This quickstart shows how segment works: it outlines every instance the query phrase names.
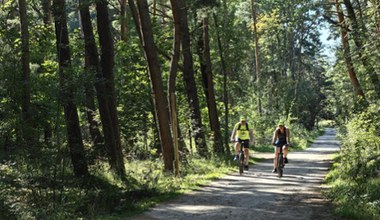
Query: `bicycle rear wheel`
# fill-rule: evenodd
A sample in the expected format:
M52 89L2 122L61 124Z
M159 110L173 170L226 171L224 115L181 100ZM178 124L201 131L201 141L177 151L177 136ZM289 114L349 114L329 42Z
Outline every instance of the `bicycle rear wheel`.
M277 163L277 165L278 177L282 177L283 175L283 164L284 158L283 160L283 155L282 152L279 156Z

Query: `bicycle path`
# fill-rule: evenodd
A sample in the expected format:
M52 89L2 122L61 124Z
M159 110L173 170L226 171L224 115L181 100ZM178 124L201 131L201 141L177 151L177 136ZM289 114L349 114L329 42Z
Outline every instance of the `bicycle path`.
M288 156L289 161L284 170L284 175L281 179L271 172L273 168L273 153L257 153L252 156L265 159L250 166L250 170L241 175L237 172L226 176L205 186L200 189L163 203L138 216L130 218L135 220L164 219L199 220L218 220L222 219L235 220L253 219L264 220L279 219L283 220L306 219L342 219L332 214L332 205L321 196L322 184L332 162L333 155L339 150L340 143L336 137L335 129L327 128L325 134L316 139L309 149L299 152L290 152Z

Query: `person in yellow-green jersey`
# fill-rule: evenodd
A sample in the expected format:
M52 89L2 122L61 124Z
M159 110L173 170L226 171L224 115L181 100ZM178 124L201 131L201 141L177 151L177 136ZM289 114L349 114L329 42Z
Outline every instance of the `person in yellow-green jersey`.
M245 161L245 170L248 170L249 152L249 144L253 145L253 142L254 138L252 130L249 129L249 126L245 117L240 117L240 121L237 124L236 123L232 132L231 139L230 137L231 142L235 143L235 155L234 160L237 160L240 149L240 147L244 147Z

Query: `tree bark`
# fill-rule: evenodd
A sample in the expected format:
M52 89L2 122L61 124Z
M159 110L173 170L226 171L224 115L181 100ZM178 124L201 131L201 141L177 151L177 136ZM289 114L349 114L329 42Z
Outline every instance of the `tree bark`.
M23 122L25 126L23 126L23 138L25 142L29 144L33 144L35 138L32 137L36 136L30 131L33 129L32 122L32 117L30 111L30 104L31 100L30 89L30 69L29 64L30 60L29 45L29 35L27 13L26 4L26 0L19 0L20 27L21 31L21 54L22 72L21 76L22 84L22 96L21 105Z
M43 19L45 26L50 26L52 22L51 8L51 4L52 4L51 0L42 0L42 1L41 5L42 3L43 15L44 15Z
M340 26L342 43L344 52L344 57L348 71L349 76L356 96L363 98L363 100L366 100L364 93L357 78L350 53L350 49L348 39L347 32L347 28L344 21L344 17L342 12L340 8L340 5L339 0L335 0L337 13L338 15L338 19Z
M88 3L84 2L83 0L79 0L80 24L85 46L85 72L88 73L88 77L92 80L88 80L85 91L86 95L86 108L87 118L89 125L89 129L91 137L95 147L96 151L102 151L104 147L104 138L99 128L100 127L99 123L95 119L96 115L95 114L96 110L94 90L94 83L92 79L96 77L98 72L100 72L98 54L93 32L93 28L91 22L91 20Z
M209 21L208 17L204 17L200 23L201 28L200 29L201 31L199 36L198 45L198 53L200 61L201 72L202 76L204 90L206 98L208 109L210 125L212 133L213 147L213 152L219 154L224 153L223 144L220 129L220 125L218 117L218 113L215 99L214 86L212 72L210 52L209 25Z
M137 32L141 43L142 45L142 38L140 30L140 25L139 21L137 8L135 4L134 0L128 0L128 4L130 8L135 25Z
M169 106L172 106L171 99L171 94L175 94L176 90L176 85L177 73L179 68L180 50L181 42L180 44L181 39L180 30L180 10L179 8L176 0L170 0L171 4L174 24L173 33L173 38L172 53L170 65L168 85L168 98ZM186 145L183 139L179 124L178 122L177 125L177 132L179 140L179 148L180 150L185 151L186 149ZM170 111L170 115L174 115L171 112L171 108L168 110Z
M114 74L113 70L114 66L114 46L112 37L108 9L107 4L109 3L105 0L96 2L97 20L97 26L101 51L100 62L101 73L102 75L98 83L105 87L104 88L100 95L100 99L106 102L104 105L99 105L101 111L105 113L104 117L106 122L104 132L106 140L108 140L107 146L111 164L111 168L121 177L125 174L124 160L122 151L118 119L114 83Z
M78 176L88 175L88 169L79 122L79 119L76 106L74 102L74 90L71 84L72 77L70 75L71 57L70 53L68 32L67 25L67 20L65 10L65 0L54 0L54 12L55 28L57 51L59 62L59 71L61 99L63 106L66 125L68 145L75 175Z
M182 45L183 67L183 74L188 102L189 103L192 125L193 133L198 152L201 157L207 157L208 154L202 122L199 103L198 94L196 86L193 65L193 61L191 49L191 45L189 29L188 25L187 12L186 4L184 0L177 0L178 4L181 11L181 41Z
M362 40L364 36L360 30L358 22L356 18L355 12L351 2L350 0L344 0L344 4L345 4L348 15L351 25L351 29L352 33L351 35L358 50L358 55L368 75L373 86L374 92L376 96L376 100L380 98L380 82L377 73L373 67L369 60L364 57L363 56L363 45Z
M127 21L126 4L126 0L119 0L120 8L120 36L122 41L126 42L127 40L128 31L127 26Z
M155 109L156 116L158 121L159 131L160 140L162 145L164 161L165 170L173 171L174 150L173 145L173 140L170 131L170 127L169 120L170 120L168 107L167 100L165 96L163 88L163 84L160 67L153 35L151 21L149 15L149 10L148 5L146 0L137 0L137 6L139 14L140 28L141 34L143 38L143 45L146 59L147 59L150 77L153 98Z
M262 114L261 94L261 88L260 90L261 84L261 80L260 82L261 77L260 68L260 57L259 38L257 28L257 16L256 11L255 0L251 0L251 5L253 24L253 30L255 49L255 64L256 80L256 84L258 95L257 93L258 99L258 110L260 117Z
M228 115L229 113L229 108L228 104L229 100L228 99L227 82L228 74L227 75L225 60L222 45L222 43L219 31L219 27L216 14L214 12L213 15L216 32L218 49L218 50L221 62L221 67L223 78L223 92L224 112L225 116L224 119L225 127L224 134L224 138L225 152L229 154L230 154L229 141L229 127L228 129L229 119Z

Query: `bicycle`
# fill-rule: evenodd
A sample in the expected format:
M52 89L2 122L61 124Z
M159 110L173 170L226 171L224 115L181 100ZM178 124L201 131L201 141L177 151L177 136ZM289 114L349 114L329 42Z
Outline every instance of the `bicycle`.
M244 151L244 149L241 145L240 150L238 156L238 163L239 173L241 176L244 172L244 164L245 166L244 162L245 158Z
M283 154L283 148L284 146L288 147L289 145L287 144L285 145L281 147L280 146L280 151L277 162L277 167L276 165L277 169L278 177L282 177L283 175L283 170L285 166L285 164Z

